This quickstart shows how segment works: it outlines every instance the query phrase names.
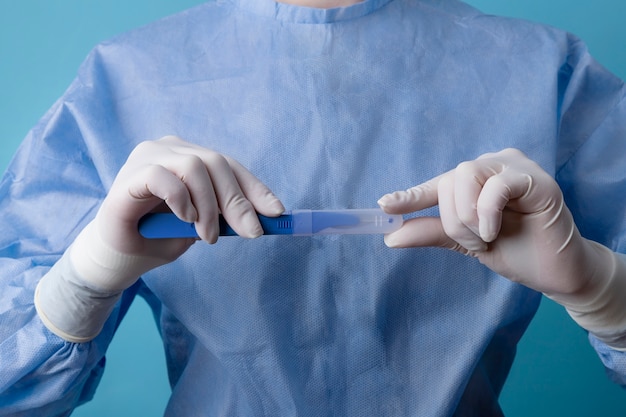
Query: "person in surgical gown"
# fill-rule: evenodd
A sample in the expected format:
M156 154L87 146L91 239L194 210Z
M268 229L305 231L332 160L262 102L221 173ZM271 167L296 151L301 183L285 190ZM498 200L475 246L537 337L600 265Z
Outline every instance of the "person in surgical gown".
M561 303L584 329L616 384L626 384L626 310L620 301L626 293L626 177L626 104L624 83L597 64L575 36L538 24L486 15L456 0L401 0L329 1L214 0L96 46L82 66L76 80L27 136L0 184L0 416L64 416L92 397L103 371L105 351L134 297L143 296L152 307L164 342L172 394L165 415L286 416L501 416L498 397L514 357L515 347L538 307L542 293ZM286 209L368 208L377 206L408 217L402 229L390 235L288 237L262 236L253 211L274 216ZM167 209L195 224L204 242L187 239L147 241L137 234L137 220L147 212ZM243 237L216 238L216 220L219 210Z

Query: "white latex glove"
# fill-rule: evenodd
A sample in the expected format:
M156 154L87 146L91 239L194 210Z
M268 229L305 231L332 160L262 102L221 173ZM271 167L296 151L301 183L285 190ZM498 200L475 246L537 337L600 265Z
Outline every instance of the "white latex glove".
M210 243L216 243L219 232L218 215L220 211L239 236L251 238L260 236L263 232L256 213L272 216L280 215L284 210L283 205L267 187L236 161L212 151L183 141L175 137L166 137L157 141L145 142L137 146L121 169L94 219L79 235L60 261L40 282L36 293L35 302L39 315L50 330L69 341L78 342L89 340L97 335L122 291L131 286L144 272L177 259L196 241L190 238L157 240L144 239L138 232L138 222L146 214L153 211L170 210L183 220L194 223L200 237Z
M486 154L473 161L460 163L457 168L408 190L385 195L379 201L381 208L388 213L404 214L439 205L440 217L418 217L405 222L401 229L385 237L386 244L391 247L413 247L436 246L448 248L475 257L486 266L505 277L541 292L566 307L571 316L582 326L615 348L626 348L626 264L622 256L595 242L589 241L581 236L563 199L562 193L553 178L518 150L508 149L497 153Z

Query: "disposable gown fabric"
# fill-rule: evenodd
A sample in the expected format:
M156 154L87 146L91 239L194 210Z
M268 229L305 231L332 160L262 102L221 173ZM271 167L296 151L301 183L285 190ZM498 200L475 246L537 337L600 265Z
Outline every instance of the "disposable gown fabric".
M484 153L518 147L558 179L583 235L624 252L626 224L626 113L623 83L594 62L579 39L557 30L523 21L486 16L459 1L370 0L348 8L325 11L277 4L270 0L213 1L103 43L90 54L71 87L28 135L0 184L0 370L0 415L67 415L73 406L90 398L101 375L105 350L136 291L146 297L157 313L166 351L172 395L165 415L299 416L502 415L497 400L512 361L516 344L539 305L540 295L490 272L474 259L441 249L387 249L380 236L262 237L258 239L222 238L215 246L198 242L178 261L149 273L125 296L98 338L87 344L67 344L46 330L36 315L31 299L37 282L93 216L128 154L139 142L173 134L236 158L273 189L288 208L373 208L381 194L415 185ZM625 356L593 340L605 363L623 383L626 370Z

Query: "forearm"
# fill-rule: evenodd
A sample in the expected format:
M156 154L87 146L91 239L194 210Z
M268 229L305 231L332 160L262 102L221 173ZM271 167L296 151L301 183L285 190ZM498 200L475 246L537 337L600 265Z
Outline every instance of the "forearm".
M552 299L565 307L572 318L582 327L589 331L600 340L614 349L626 351L626 256L613 252L609 249L595 242L587 241L588 257L593 264L586 269L593 272L588 285L580 291L574 294L547 295Z

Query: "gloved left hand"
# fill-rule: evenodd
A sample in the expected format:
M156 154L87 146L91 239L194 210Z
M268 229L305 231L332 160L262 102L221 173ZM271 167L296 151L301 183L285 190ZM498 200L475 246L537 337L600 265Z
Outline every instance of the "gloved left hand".
M403 214L439 205L440 217L418 217L405 222L401 229L385 237L386 244L391 247L441 246L475 257L482 263L499 274L543 293L566 307L571 316L582 326L615 348L626 348L626 270L626 263L622 256L595 242L586 239L581 236L565 203L561 191L553 178L518 150L509 149L495 154L486 154L473 161L463 162L454 169L415 187L383 196L378 202L385 212L396 214Z

